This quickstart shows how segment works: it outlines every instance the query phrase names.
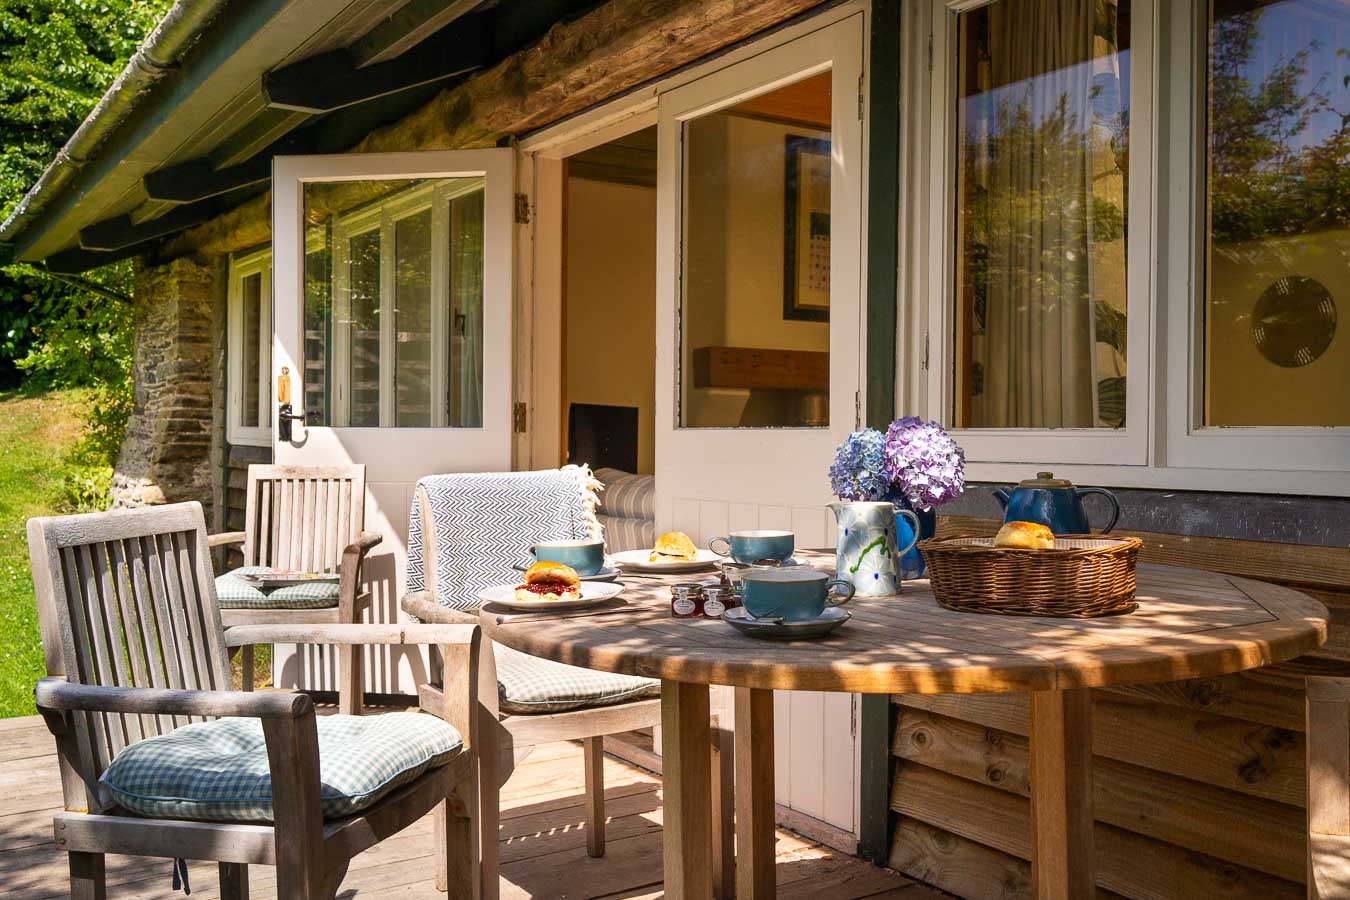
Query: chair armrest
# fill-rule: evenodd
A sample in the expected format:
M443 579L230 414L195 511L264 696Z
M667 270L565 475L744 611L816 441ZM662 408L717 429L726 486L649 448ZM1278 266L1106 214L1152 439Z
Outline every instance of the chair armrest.
M242 531L236 531L232 532L226 532L208 536L208 546L213 549L220 547L243 543L246 538L246 533Z
M360 583L361 569L362 562L370 550L382 542L382 535L376 532L362 531L357 539L343 549L339 564L339 606L345 620L350 621L350 614L354 608L355 600Z
M265 719L295 719L313 711L313 704L308 695L296 693L181 690L154 688L129 688L71 683L62 677L48 676L39 680L35 689L36 705L44 712L88 711L156 715L203 716L238 716Z
M397 645L414 644L467 645L477 641L477 625L463 624L415 624L411 623L390 625L342 624L302 624L238 625L226 629L225 642L228 647L283 643L358 645Z
M401 607L405 612L423 622L441 625L453 625L476 624L478 620L476 615L464 611L447 608L436 602L434 593L430 591L419 591L405 595L401 601Z

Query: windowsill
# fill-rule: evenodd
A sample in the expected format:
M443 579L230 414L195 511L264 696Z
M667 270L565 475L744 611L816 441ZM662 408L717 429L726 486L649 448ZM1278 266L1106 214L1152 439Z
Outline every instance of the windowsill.
M1168 490L1180 490L1337 497L1350 497L1350 472L1284 471L1265 469L1219 469L1145 466L1067 464L1052 462L1028 463L993 463L967 462L966 477L971 482L1015 483L1040 471L1050 471L1079 485Z
M234 446L249 446L270 448L273 442L270 432L248 434L229 431L227 435L227 442Z

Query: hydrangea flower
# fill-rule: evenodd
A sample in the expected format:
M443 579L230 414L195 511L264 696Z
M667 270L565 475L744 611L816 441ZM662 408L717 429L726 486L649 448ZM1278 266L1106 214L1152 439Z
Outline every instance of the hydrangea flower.
M843 501L880 501L893 489L891 479L887 473L887 464L884 434L871 428L849 434L837 449L834 461L829 470L832 490Z
M925 510L949 502L962 492L964 485L964 453L937 422L925 422L917 417L907 416L892 422L885 437L886 474L913 508Z

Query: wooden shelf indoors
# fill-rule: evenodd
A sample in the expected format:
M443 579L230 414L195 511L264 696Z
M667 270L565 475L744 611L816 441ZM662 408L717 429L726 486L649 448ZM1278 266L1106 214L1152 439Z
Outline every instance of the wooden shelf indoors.
M715 346L693 349L693 373L695 388L761 388L787 390L829 391L829 352Z

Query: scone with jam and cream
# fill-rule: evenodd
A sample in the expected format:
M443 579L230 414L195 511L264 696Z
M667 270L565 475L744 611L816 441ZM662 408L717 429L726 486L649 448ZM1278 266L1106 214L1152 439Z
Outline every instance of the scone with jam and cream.
M525 582L515 588L515 600L522 601L552 600L569 601L581 599L580 579L575 570L564 564L551 561L539 561L530 566L525 573Z
M657 540L649 556L649 562L686 562L695 561L697 557L697 547L689 536L681 531L663 533Z

